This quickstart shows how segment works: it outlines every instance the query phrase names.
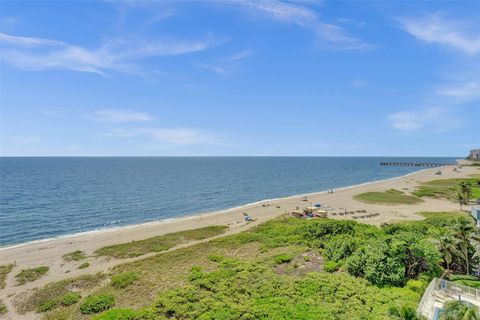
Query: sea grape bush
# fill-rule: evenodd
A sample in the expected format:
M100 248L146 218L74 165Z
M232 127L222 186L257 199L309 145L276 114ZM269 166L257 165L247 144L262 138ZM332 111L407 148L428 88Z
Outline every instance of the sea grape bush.
M115 303L115 299L113 295L109 294L103 294L99 295L91 295L87 296L84 302L80 306L80 312L83 314L89 314L98 313L105 310L109 309L113 307Z

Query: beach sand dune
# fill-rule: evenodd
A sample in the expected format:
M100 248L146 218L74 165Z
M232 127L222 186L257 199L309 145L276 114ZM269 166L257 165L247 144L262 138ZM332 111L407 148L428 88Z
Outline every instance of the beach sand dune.
M8 275L6 288L0 291L0 300L4 300L11 311L11 301L15 295L27 290L50 282L97 271L105 271L117 264L147 257L148 255L130 259L121 260L89 257L86 261L90 262L90 267L86 269L78 269L78 262L65 262L62 255L79 249L89 255L96 249L110 245L144 239L169 233L215 225L225 225L229 227L227 232L222 236L242 231L296 209L318 203L333 208L338 212L342 210L356 210L363 209L370 213L380 213L375 217L360 219L356 221L376 225L386 222L423 219L414 212L427 211L454 211L459 209L459 205L449 200L428 198L422 203L411 205L389 205L367 204L355 200L352 196L365 192L398 189L407 193L414 190L419 183L436 179L460 178L480 173L477 167L464 167L461 172L453 172L454 166L441 167L442 176L435 175L437 168L424 170L401 177L335 190L334 193L322 192L265 201L231 209L172 220L79 234L66 237L34 242L0 249L0 264L14 263L15 267ZM15 286L15 275L22 269L48 265L50 271L40 279L22 286ZM9 314L11 319L31 319L34 315L22 316ZM353 219L353 215L334 215L332 219ZM250 214L256 221L246 223L242 213ZM209 240L209 239L183 244L169 250Z

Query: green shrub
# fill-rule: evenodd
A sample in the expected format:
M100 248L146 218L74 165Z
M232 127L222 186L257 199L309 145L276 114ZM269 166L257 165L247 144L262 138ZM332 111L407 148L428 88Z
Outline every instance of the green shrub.
M188 277L189 282L190 281L194 281L203 277L203 273L200 266L193 266L191 269L190 273Z
M107 311L106 311L101 314L96 316L91 319L93 320L131 320L136 319L137 315L137 313L131 309L112 309Z
M60 299L62 305L64 306L68 306L72 305L76 303L81 299L81 295L79 293L73 292L67 292L67 293L63 295Z
M105 294L95 295L91 295L87 296L83 303L80 306L80 312L83 314L87 314L98 313L113 307L115 303L115 299L113 295L109 294Z
M84 269L89 267L91 265L87 262L83 263L77 268L80 269Z
M334 261L328 261L324 266L324 271L332 273L338 270L340 264Z
M275 256L274 259L275 264L280 264L287 263L293 260L293 256L285 253L284 254L280 254Z
M45 302L38 307L37 311L42 313L45 312L55 309L58 305L58 302L55 300L49 300Z
M17 280L17 285L23 285L27 283L27 282L31 282L36 280L45 274L49 271L49 267L45 266L40 266L40 267L29 269L24 269L19 273L15 276Z
M126 272L114 275L111 280L111 286L112 286L118 289L123 289L127 287L132 284L132 283L138 279L139 275L138 273L133 271L128 271L130 272Z
M412 280L414 279L407 281L407 287L411 290L421 295L423 294L428 284L421 280Z

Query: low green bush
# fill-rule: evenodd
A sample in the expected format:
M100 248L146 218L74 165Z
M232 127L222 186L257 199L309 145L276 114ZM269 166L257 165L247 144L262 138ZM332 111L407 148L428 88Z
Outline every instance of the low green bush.
M106 311L101 314L96 316L91 319L93 320L132 320L137 318L137 313L131 309L113 309Z
M62 305L64 306L68 306L72 305L76 303L81 299L81 295L79 293L73 292L67 292L67 293L63 295L60 299Z
M126 272L114 275L111 280L111 286L112 286L118 289L123 289L129 286L130 285L139 278L139 274L137 272L129 271L131 272Z
M274 259L275 264L280 264L287 263L293 260L293 256L285 253L284 254L280 254L275 256Z
M38 307L37 311L41 313L49 311L54 309L58 306L58 302L55 300L49 300L45 302Z
M338 270L339 268L339 263L338 263L334 261L328 261L324 266L324 271L332 273Z
M414 280L412 279L408 281L406 286L411 290L422 295L423 295L424 292L428 284L425 282L421 280Z
M83 314L89 314L98 313L111 308L115 305L115 300L114 296L110 294L106 294L94 295L93 294L86 297L86 298L80 306L80 312Z

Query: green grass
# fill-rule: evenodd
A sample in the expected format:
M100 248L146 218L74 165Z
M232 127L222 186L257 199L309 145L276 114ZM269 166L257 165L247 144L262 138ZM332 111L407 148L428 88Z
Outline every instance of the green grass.
M89 267L91 265L87 262L85 262L81 264L78 268L79 269L84 269Z
M455 211L451 212L418 212L416 213L426 218L437 219L447 220L448 219L460 217L464 217L468 218L470 217L468 213L458 211Z
M6 265L1 265L0 268L0 289L1 289L5 288L6 284L6 280L7 276L12 270L14 266L13 264L10 264Z
M472 186L472 199L480 198L480 187L477 186L480 179L477 177L471 177L473 178L463 179L458 178L452 179L444 179L434 180L422 183L412 194L418 197L422 197L445 198L454 201L456 200L457 186L460 182L464 181L470 183Z
M159 252L167 250L179 244L184 243L189 241L200 240L208 238L224 233L227 228L226 226L207 226L209 227L172 233L143 240L126 243L105 247L98 249L93 253L98 256L107 256L115 258L125 258L141 256L141 255L152 252Z
M116 288L119 289L124 289L130 285L137 280L139 276L137 272L131 271L130 272L126 272L114 275L111 280L111 286Z
M368 192L360 194L355 195L354 198L359 201L370 204L383 204L388 205L411 204L417 204L423 202L423 200L415 196L408 195L403 192L395 189L391 189L383 192Z
M28 269L24 269L19 273L15 276L17 284L18 285L23 285L29 282L35 281L44 275L49 271L49 267L45 266L40 266L40 267Z
M66 261L79 261L87 258L86 254L82 251L78 250L63 255L62 258Z

